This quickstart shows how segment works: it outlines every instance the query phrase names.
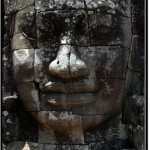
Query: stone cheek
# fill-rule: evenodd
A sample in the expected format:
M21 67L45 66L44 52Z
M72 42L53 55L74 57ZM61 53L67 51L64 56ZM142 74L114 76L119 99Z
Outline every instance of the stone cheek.
M39 92L37 88L34 83L30 82L25 82L27 83L21 83L17 85L17 89L19 94L19 98L23 101L22 102L24 105L27 111L40 111L41 107L40 108L40 103Z
M106 114L104 115L110 114L114 114L120 112L121 112L122 107L122 103L124 91L124 80L119 80L103 79L99 81L100 88L101 88L99 92L92 94L92 99L95 101L89 105L78 108L77 108L73 110L74 114L93 114Z
M49 66L50 62L51 62L55 59L57 54L57 50L55 49L50 48L48 49L35 49L35 54L34 59L35 57L34 64L34 70L35 82L39 83L43 82L45 83L49 81L53 80L51 76L49 74Z
M34 66L33 68L34 64L34 50L32 49L19 49L21 50L17 50L13 52L13 60L14 76L15 80L17 83L22 82L27 82L34 81Z
M32 49L34 47L30 41L30 40L25 37L22 33L20 33L15 35L14 35L12 39L11 44L12 51L16 50L25 49Z
M112 79L125 78L125 69L127 65L129 49L119 46L93 46L85 48L83 47L75 47L76 51L80 54L82 60L87 64L87 68L89 69L89 74L88 78L105 79L109 78Z

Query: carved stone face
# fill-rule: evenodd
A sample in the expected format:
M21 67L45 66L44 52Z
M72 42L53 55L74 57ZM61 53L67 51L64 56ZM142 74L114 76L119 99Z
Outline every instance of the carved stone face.
M73 136L82 141L83 131L84 130L95 127L114 115L120 112L124 93L125 71L127 65L131 36L130 7L129 2L125 1L115 0L110 1L104 0L92 0L78 1L69 0L64 3L63 1L39 0L35 0L35 5L31 5L19 11L16 15L14 34L12 41L14 75L17 85L18 94L24 105L27 111L31 111L34 116L42 125L50 130L71 136Z

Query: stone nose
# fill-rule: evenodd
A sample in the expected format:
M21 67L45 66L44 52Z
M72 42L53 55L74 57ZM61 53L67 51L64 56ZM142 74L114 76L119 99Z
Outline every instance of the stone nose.
M73 78L77 78L86 77L88 74L88 70L86 65L82 60L78 58L76 53L74 49L69 45L61 45L59 48L59 50L56 59L50 63L49 68L49 70L50 74L54 76L64 80L68 80Z

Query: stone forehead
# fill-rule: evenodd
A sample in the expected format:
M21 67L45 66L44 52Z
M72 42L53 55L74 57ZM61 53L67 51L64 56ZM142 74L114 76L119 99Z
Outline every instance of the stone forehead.
M124 7L123 5L127 4L126 3L126 1L116 0L43 0L45 1L39 0L35 0L35 9L42 11L43 9L43 11L47 10L68 9L70 8L75 9L82 9L86 8L90 9L102 7L112 7L110 8L114 9L120 5L120 4Z
M19 11L23 9L28 7L29 6L35 6L35 9L38 11L56 10L73 9L95 9L101 7L109 7L113 9L117 9L115 8L119 7L123 9L126 9L127 5L128 5L130 0L25 0L27 1L21 0L15 0L14 2L10 3L9 3L10 13L14 11Z

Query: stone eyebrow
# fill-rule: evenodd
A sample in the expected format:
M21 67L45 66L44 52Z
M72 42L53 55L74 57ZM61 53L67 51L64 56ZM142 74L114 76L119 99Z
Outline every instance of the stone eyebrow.
M116 3L110 0L95 0L97 1L91 0L85 0L85 5L88 11L89 10L98 9L102 8L106 8L107 10L107 8L113 11L113 10L121 15L125 16L126 18L127 16L127 15L125 11L125 6L122 6L120 3L116 2Z

